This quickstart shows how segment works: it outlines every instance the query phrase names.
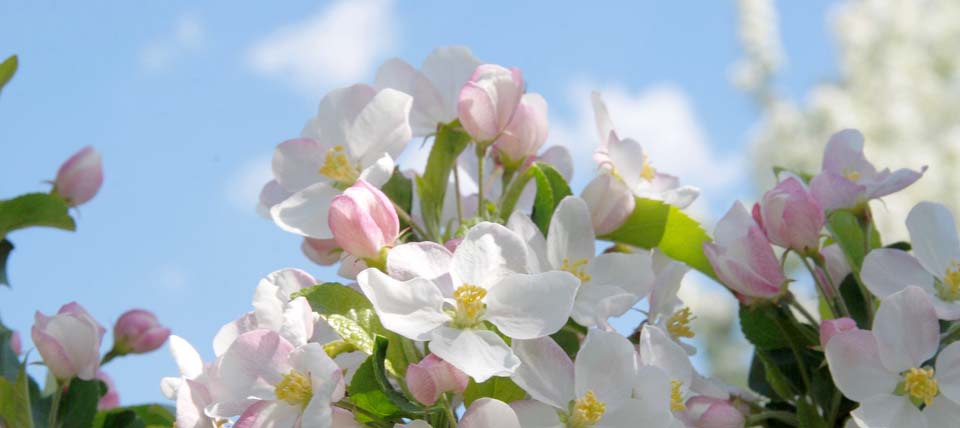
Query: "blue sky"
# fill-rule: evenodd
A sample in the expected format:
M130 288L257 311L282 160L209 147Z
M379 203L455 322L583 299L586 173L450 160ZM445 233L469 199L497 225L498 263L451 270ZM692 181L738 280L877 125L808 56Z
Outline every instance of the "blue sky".
M327 89L357 81L369 82L380 61L396 55L417 66L434 47L465 43L484 61L523 68L529 89L543 94L550 104L551 142L567 144L574 153L587 153L594 143L585 91L595 88L605 90L615 123L651 148L655 165L709 191L699 214L709 218L723 212L735 197L749 197L754 193L741 171L743 148L757 113L751 102L728 82L729 69L740 54L736 39L736 10L734 1L692 2L622 1L562 8L555 2L397 2L366 0L351 3L263 2L0 2L0 56L20 54L20 70L0 98L0 199L31 191L45 191L59 164L82 146L92 144L104 155L105 184L95 199L77 210L78 233L39 229L14 232L10 237L17 247L9 263L13 289L0 289L0 317L28 339L34 311L53 312L62 304L76 299L106 326L131 307L147 308L210 358L212 338L221 325L247 311L258 278L282 267L302 267L322 279L335 279L334 272L314 266L299 253L299 240L254 214L255 198L275 144L297 135ZM780 83L790 94L799 95L813 84L836 74L826 18L831 2L780 2L781 30L790 61ZM160 377L177 372L165 349L150 355L117 360L105 368L117 381L124 404L163 400L158 387ZM581 167L574 183L582 183L590 174Z

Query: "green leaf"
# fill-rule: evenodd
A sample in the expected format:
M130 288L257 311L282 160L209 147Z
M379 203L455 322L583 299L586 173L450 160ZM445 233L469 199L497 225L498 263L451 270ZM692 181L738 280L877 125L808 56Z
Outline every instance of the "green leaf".
M372 361L372 367L376 381L381 391L404 413L415 415L424 413L424 408L418 404L414 403L409 400L400 392L396 390L388 380L385 365L387 353L387 349L391 342L386 338L378 335L375 339L374 351L371 357Z
M442 237L440 232L443 204L451 172L460 153L469 145L471 138L461 127L458 120L439 128L429 155L423 176L417 179L417 193L420 199L421 213L426 231L431 239L440 242Z
M2 425L10 427L16 427L33 428L33 420L28 383L29 379L26 373L26 364L21 364L15 379L12 383L5 378L0 378L0 421L4 421Z
M305 297L313 310L322 316L334 314L342 315L346 315L352 310L374 309L369 300L361 293L351 288L335 282L328 282L321 284L306 288L292 294L291 299L302 296Z
M7 83L11 80L16 71L18 67L18 59L17 55L12 55L9 57L0 64L0 90L2 90Z
M400 409L380 388L380 384L377 381L373 367L376 363L373 356L366 359L355 371L349 387L349 393L350 401L359 408L379 417L384 418L390 417L399 413Z
M11 231L33 226L52 227L71 231L75 230L75 222L68 212L69 207L66 200L59 196L53 194L37 193L30 193L8 200L0 201L0 236L4 236Z
M797 413L799 424L799 428L827 428L827 424L819 414L818 409L816 405L807 401L806 397L801 397L801 399L797 400Z
M755 354L763 365L766 384L771 388L777 396L787 401L793 401L793 398L797 395L801 388L793 382L800 383L800 378L786 374L789 365L792 372L796 372L796 362L791 351L786 349L766 350L768 351L757 350Z
M526 398L526 392L507 377L493 377L482 383L477 383L471 378L467 388L464 393L464 404L467 408L475 400L486 397L493 398L508 403Z
M4 378L9 381L14 382L20 371L21 365L18 355L14 353L10 344L13 335L13 331L7 328L0 321L0 378Z
M395 168L390 178L381 188L381 189L395 204L408 213L412 212L413 189L413 181L400 173L399 168ZM402 229L410 226L407 224L401 224Z
M801 349L817 345L811 341L809 337L816 337L815 332L810 331L810 326L796 324L791 316L784 312L790 309L771 304L758 304L754 305L741 305L739 315L742 333L758 349L764 350L789 347L793 343Z
M552 216L556 208L562 199L572 194L568 184L561 174L548 164L542 163L537 163L529 167L532 171L534 179L536 180L537 190L532 214L531 218L545 236L546 236Z
M658 248L673 259L680 261L712 278L717 279L713 269L703 251L703 244L712 241L700 224L685 214L678 208L660 201L636 197L636 205L634 210L621 227L611 233L599 238L647 249Z
M8 286L10 285L8 276L6 268L9 257L15 246L9 240L5 239L0 240L0 285L4 285Z
M172 426L175 421L174 410L159 404L145 404L125 407L102 411L98 412L91 427L96 428L134 428L157 427L161 426L165 428Z
M71 380L68 388L62 399L62 403L60 407L58 420L61 428L90 428L97 413L97 406L101 397L107 393L107 385L97 379L86 381L76 378Z
M859 328L864 329L869 329L869 309L861 288L857 282L853 274L848 274L842 281L839 288L842 297L850 313L850 317L855 320Z
M838 210L830 214L828 218L828 228L835 241L839 244L845 255L853 270L859 272L861 268L863 260L866 254L866 243L863 229L856 215L850 211Z

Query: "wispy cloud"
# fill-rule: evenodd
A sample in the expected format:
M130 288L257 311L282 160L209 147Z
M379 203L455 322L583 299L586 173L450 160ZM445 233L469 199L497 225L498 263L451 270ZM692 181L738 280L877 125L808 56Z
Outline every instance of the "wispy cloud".
M391 0L340 0L299 22L282 27L258 41L248 51L248 62L254 71L263 75L285 80L296 88L307 92L313 96L330 87L363 79L373 68L374 62L381 59L391 47L395 35Z
M142 67L149 71L162 71L170 69L181 59L186 56L201 51L205 43L205 28L200 19L190 14L184 14L177 18L171 31L156 39L142 49L140 59Z
M618 85L599 85L582 81L570 85L569 95L574 105L574 119L568 122L551 120L551 142L566 145L571 151L575 160L576 180L580 184L590 179L596 167L591 159L598 142L589 92L598 89L603 95L619 135L623 138L632 138L641 143L654 168L680 177L682 183L696 186L702 189L704 196L690 208L696 216L704 219L715 215L708 203L713 197L729 197L731 190L743 181L743 158L722 153L713 146L699 122L689 97L681 88L667 84L654 85L638 91L633 91Z

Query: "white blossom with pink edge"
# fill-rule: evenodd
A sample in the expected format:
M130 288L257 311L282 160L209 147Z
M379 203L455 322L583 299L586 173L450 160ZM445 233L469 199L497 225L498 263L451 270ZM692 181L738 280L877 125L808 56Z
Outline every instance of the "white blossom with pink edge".
M59 169L53 185L56 193L66 198L70 206L78 206L92 199L98 192L101 187L103 180L102 164L101 155L91 146L87 146L70 157Z
M475 141L487 144L493 143L509 125L523 96L525 88L522 74L520 70L516 68L508 69L491 63L478 66L461 90L458 101L458 116L463 127Z
M777 297L783 293L786 280L770 243L762 230L738 200L717 224L715 230L715 242L704 243L704 251L720 280L743 299L759 298L768 299Z
M102 338L106 331L82 306L74 301L61 307L57 314L48 317L39 312L35 312L35 323L31 330L33 342L47 367L55 378L62 382L75 377L84 380L93 380L100 365L100 347Z

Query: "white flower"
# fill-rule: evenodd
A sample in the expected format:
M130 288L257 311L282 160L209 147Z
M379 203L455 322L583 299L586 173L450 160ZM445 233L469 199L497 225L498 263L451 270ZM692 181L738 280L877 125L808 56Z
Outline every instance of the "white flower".
M471 228L453 254L436 243L419 243L399 245L388 253L388 270L396 277L391 277L376 269L365 269L358 277L359 285L374 307L383 325L388 329L413 340L428 341L432 352L480 382L492 376L509 376L520 363L509 347L496 333L485 326L485 321L490 321L504 335L517 339L534 339L554 333L562 327L569 316L579 283L574 276L565 272L528 274L526 248L521 238L501 225L484 222Z
M835 384L846 397L861 404L851 415L862 428L890 428L894 427L931 428L954 426L960 414L960 343L954 343L941 351L933 367L925 364L937 353L939 342L939 323L932 303L926 292L916 286L910 286L884 299L875 317L873 331L855 329L839 332L830 339L826 347L826 358Z
M696 348L689 344L682 342L681 339L692 338L696 335L691 328L691 323L695 317L691 311L690 307L684 306L682 301L677 297L684 276L690 270L687 266L671 259L659 251L653 251L653 267L656 278L649 295L649 308L647 322L657 326L667 332L672 339L685 349L688 354L693 356L696 352Z
M169 347L172 355L180 371L180 377L166 377L161 380L161 390L165 397L176 401L176 426L180 428L209 428L217 426L221 419L207 416L204 411L206 407L214 403L213 398L218 391L218 386L216 382L216 366L204 364L196 350L186 340L172 334L169 338Z
M863 282L872 293L883 299L909 286L918 286L930 296L939 318L946 320L960 320L960 243L955 222L948 208L942 205L923 201L911 210L906 221L911 238L914 255L894 249L884 248L871 251L864 260L861 275Z
M411 129L408 121L412 100L411 96L392 89L376 90L370 86L359 84L329 92L321 102L318 115L307 123L300 138L286 141L277 146L272 163L275 182L268 182L261 196L261 203L281 201L270 207L270 214L276 224L284 230L311 238L324 239L332 237L327 220L327 212L333 198L361 178L375 186L380 186L388 180L394 168L394 160L411 138Z
M572 273L581 283L571 317L578 323L585 326L599 326L608 327L607 318L623 315L652 289L654 279L650 252L639 250L635 253L611 253L596 255L594 233L587 205L582 199L570 196L563 199L555 210L545 239L529 218L522 214L514 213L507 225L525 239L530 251L529 258L532 270L541 272L564 271Z
M641 380L645 384L647 379L637 379L637 358L633 347L627 339L616 333L592 329L583 343L574 361L550 338L516 341L513 346L522 363L511 378L527 392L533 400L514 402L512 406L524 427L568 427L624 428L637 426L639 420L652 427L666 427L668 412L664 415L651 411L651 403L635 398L634 390ZM669 385L662 398L669 404Z
M648 324L643 327L640 339L638 368L634 393L637 400L644 403L645 418L662 421L654 426L675 427L683 427L679 414L687 409L686 404L696 374L685 350L671 338L668 333L653 325Z

